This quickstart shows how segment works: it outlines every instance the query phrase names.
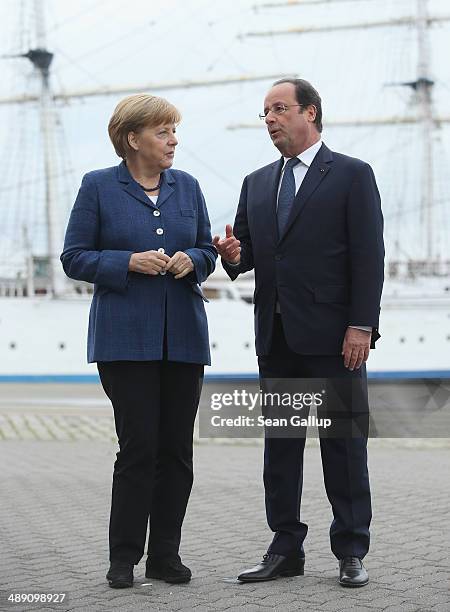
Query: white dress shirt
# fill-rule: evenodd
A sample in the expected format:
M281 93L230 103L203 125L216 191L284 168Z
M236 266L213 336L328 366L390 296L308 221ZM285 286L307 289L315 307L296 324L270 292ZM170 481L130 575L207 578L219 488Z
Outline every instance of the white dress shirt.
M293 171L295 182L295 193L297 193L304 179L309 168L320 148L322 144L321 138L319 141L315 143L296 157L300 160L300 163L293 167ZM278 197L285 168L287 161L291 158L284 157L284 164L281 172L277 195L277 207L278 205Z

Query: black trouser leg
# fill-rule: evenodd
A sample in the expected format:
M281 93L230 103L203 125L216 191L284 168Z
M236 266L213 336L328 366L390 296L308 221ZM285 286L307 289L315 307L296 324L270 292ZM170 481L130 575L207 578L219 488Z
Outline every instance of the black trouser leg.
M265 439L264 460L264 479L266 514L269 527L275 534L269 549L271 553L287 555L294 553L303 555L303 542L306 536L308 529L307 525L300 520L300 511L303 480L303 459L305 443L305 437L291 438L276 438L266 435ZM265 389L264 379L294 378L298 375L296 369L297 355L290 350L286 343L282 329L280 317L276 315L274 323L274 331L270 355L258 358L261 386Z
M367 462L367 440L363 438L347 438L343 439L321 439L320 444L325 486L328 498L332 507L334 517L330 529L330 539L332 552L339 559L349 556L356 556L362 559L368 552L370 540L371 500Z
M103 387L112 403L119 448L114 466L109 534L110 560L119 560L137 564L143 555L150 509L158 437L160 393L160 374L161 362L99 362L98 367Z
M303 542L307 534L308 528L306 524L300 521L300 508L303 480L303 458L305 443L305 438L265 438L264 466L264 479L266 514L269 527L275 534L272 542L269 548L269 552L288 556L293 553L303 555Z
M203 365L172 362L163 362L161 374L161 410L158 437L159 442L157 453L155 478L150 515L150 532L148 546L148 554L155 556L166 556L178 553L181 536L181 529L193 481L193 428L199 400L203 375Z
M367 388L367 378L365 365L352 372L344 367L342 357L338 356L312 356L305 358L309 377L319 376L328 379L328 399L327 414L336 424L336 430L333 435L333 427L320 438L320 446L325 487L327 495L333 511L333 519L330 529L330 539L332 552L339 559L349 556L356 556L362 558L367 554L370 542L371 498L367 460L368 407ZM342 429L342 436L338 433Z

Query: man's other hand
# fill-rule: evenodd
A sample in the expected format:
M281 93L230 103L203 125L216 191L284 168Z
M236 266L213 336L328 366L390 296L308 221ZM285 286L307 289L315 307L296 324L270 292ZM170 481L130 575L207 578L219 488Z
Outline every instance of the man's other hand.
M225 238L221 239L218 235L214 236L213 243L218 253L222 258L224 260L232 264L236 264L240 263L240 251L241 253L240 241L233 235L232 226L227 223L225 230Z

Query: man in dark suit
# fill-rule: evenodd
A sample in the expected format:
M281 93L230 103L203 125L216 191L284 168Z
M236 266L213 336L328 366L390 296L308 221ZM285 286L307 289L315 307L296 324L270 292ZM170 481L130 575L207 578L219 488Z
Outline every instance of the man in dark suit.
M346 387L346 403L351 403L355 382L360 391L357 402L357 414L368 416L367 387L365 363L377 337L384 264L383 225L379 194L372 169L366 162L330 151L321 140L322 122L321 98L309 82L299 79L284 79L275 83L266 96L262 115L273 143L282 155L281 159L250 174L244 180L233 230L227 225L225 238L215 237L213 242L232 281L241 273L255 269L255 301L256 352L262 381L275 378L339 380ZM367 431L359 435L321 437L320 443L325 485L334 516L330 530L331 549L339 561L341 586L364 586L369 580L362 561L368 550L371 503L367 463ZM261 563L239 575L239 581L250 582L303 574L305 557L303 546L308 527L300 519L305 437L270 437L265 434L264 480L267 520L275 535ZM355 407L347 406L350 414Z

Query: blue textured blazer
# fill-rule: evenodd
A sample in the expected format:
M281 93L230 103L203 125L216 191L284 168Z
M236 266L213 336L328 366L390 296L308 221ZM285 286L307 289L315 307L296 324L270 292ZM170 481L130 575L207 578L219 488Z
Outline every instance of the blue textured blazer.
M130 174L124 162L118 166L94 171L85 175L69 219L61 261L66 274L73 279L96 283L90 311L88 337L88 361L139 360L161 360L163 356L164 327L167 327L167 356L169 360L210 365L210 357L207 321L200 284L214 271L217 253L212 243L209 219L204 199L197 180L183 171L170 169L163 172L158 203L154 205ZM154 276L127 271L132 252L140 252L161 249L170 257L177 251L183 251L191 257L195 270L184 278L176 280L171 272Z

